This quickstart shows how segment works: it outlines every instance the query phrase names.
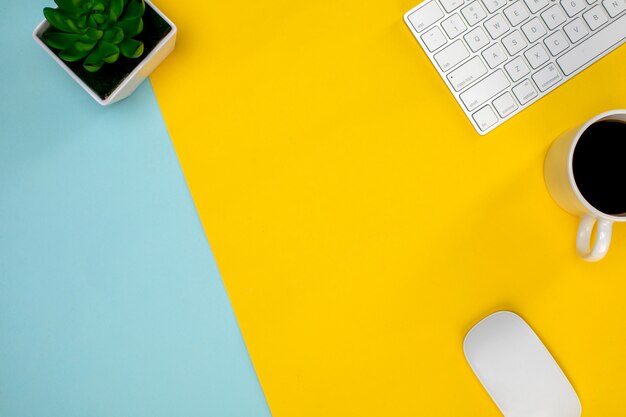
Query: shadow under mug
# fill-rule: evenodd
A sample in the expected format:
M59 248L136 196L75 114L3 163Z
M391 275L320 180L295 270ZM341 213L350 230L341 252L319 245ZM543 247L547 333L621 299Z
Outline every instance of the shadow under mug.
M579 189L575 180L573 166L574 152L583 133L593 124L602 121L617 121L626 123L626 110L611 110L593 117L582 125L569 130L559 136L551 146L547 154L544 165L544 178L549 192L559 206L570 213L581 217L576 239L576 248L578 253L584 260L592 262L602 259L608 251L611 239L613 222L626 222L626 216L608 214L599 210L587 201ZM591 243L593 229L597 222L596 239Z

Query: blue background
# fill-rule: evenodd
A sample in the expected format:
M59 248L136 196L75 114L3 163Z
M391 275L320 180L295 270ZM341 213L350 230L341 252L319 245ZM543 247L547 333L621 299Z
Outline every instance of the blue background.
M149 82L144 83L131 98L107 108L99 107L31 38L31 32L42 18L41 9L50 2L0 0L0 56L0 281L0 413L1 417L141 416L269 416L269 412L175 154Z

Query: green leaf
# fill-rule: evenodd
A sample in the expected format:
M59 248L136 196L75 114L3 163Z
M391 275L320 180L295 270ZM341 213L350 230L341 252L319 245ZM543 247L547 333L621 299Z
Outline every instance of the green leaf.
M75 33L79 33L78 31L73 29L73 26L75 29L75 25L71 26L68 23L69 19L61 12L57 9L46 7L43 11L44 16L49 23L54 27L64 32Z
M69 27L73 33L81 33L81 28L76 24L79 22L74 22L70 17L66 18L65 22L67 25Z
M122 29L126 38L131 38L137 35L142 32L143 28L143 22L141 18L134 18L130 19L125 19L117 22L116 26Z
M105 15L97 13L98 14L91 14L88 19L89 26L95 28L101 28L101 24L102 25L107 22L108 18Z
M124 32L121 28L117 27L108 30L104 32L103 40L114 44L119 44L124 38Z
M74 44L75 48L79 51L86 52L90 52L96 46L97 42L97 41L90 40L89 38L85 36L86 37L81 37L81 39Z
M106 22L107 21L107 17L105 15L98 13L91 15L98 24L102 24Z
M79 15L82 11L81 6L80 8L81 2L80 0L54 0L58 7L69 14L75 16Z
M87 16L85 15L75 18L75 20L79 28L83 29L86 27L87 23Z
M103 37L103 31L98 29L93 28L89 28L85 33L85 34L89 39L97 41Z
M64 33L56 32L48 32L43 34L43 39L46 44L52 48L64 50L64 49L68 48L81 38L81 35L77 34Z
M110 9L109 8L107 26L108 28L113 27L116 23L118 19L118 16Z
M144 44L141 42L134 39L127 39L122 42L119 46L121 52L125 57L132 58L138 58L143 54L144 50Z
M115 16L113 20L116 21L121 15L124 9L124 0L110 0L110 4L109 6L110 10L110 14Z
M101 53L105 62L109 63L113 63L117 61L120 53L120 49L115 45L111 43L105 41L101 41L98 46Z
M127 19L136 18L143 16L145 9L145 4L144 0L130 0L127 4L126 9L123 16L123 19Z
M59 56L62 60L70 62L74 62L79 60L85 57L88 53L88 51L81 51L77 50L74 46L72 46L68 48L59 53Z
M92 72L97 72L101 68L104 63L104 58L101 53L99 49L95 49L84 61L83 66L87 71Z
M101 24L102 25L107 22L108 18L104 15L99 13L96 13L89 16L88 22L89 20L89 25L93 28L102 28Z
M102 0L96 0L94 5L92 8L92 10L101 12L105 10L106 9L106 5L104 1Z

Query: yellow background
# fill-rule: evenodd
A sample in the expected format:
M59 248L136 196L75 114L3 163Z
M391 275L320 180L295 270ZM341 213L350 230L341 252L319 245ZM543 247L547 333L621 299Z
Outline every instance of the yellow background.
M510 309L524 317L544 341L574 385L583 403L583 416L625 415L626 328L626 227L617 224L609 257L594 265L577 259L573 243L578 220L559 209L548 196L542 177L542 160L551 141L562 131L604 110L626 106L626 48L621 48L485 137L478 136L403 22L403 13L415 5L413 0L344 0L190 1L158 0L157 5L180 27L177 48L151 79L267 399L274 417L499 416L498 411L465 362L461 340L474 323L495 310Z

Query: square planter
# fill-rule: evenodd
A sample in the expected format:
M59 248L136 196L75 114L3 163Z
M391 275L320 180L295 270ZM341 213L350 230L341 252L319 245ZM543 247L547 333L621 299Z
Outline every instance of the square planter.
M50 28L49 22L44 19L35 29L33 33L34 40L86 91L100 104L105 106L128 97L173 50L176 42L177 28L169 19L148 0L145 0L146 7L143 18L144 26L142 33L134 38L144 42L145 50L142 57L135 59L124 58L113 64L106 64L99 72L91 73L85 70L80 62L66 62L59 58L56 52L46 45L42 39L43 34ZM154 40L155 33L159 33Z

